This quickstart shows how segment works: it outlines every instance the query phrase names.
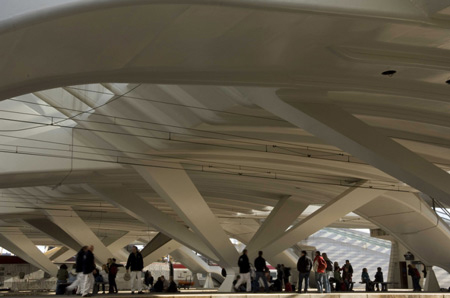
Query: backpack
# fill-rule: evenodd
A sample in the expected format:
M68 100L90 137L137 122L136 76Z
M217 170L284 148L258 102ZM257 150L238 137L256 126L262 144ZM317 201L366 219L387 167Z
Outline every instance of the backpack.
M326 262L327 266L326 271L333 271L333 266L331 261L330 260L326 260Z
M416 267L414 270L414 272L416 276L416 277L421 278L421 276L419 271Z
M288 292L292 292L293 291L291 283L290 284L289 282L285 284L285 291Z
M118 269L117 265L112 265L111 267L110 265L109 272L111 274L116 275L118 273Z

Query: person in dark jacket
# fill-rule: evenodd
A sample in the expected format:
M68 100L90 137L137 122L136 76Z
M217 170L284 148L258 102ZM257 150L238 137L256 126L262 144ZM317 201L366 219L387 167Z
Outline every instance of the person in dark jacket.
M158 277L157 281L154 286L153 288L153 292L163 292L164 288L164 284L162 278L160 277Z
M384 283L384 279L382 269L381 267L378 267L375 276L374 281L376 285L377 291L380 291L379 284L380 282L382 285L382 290L384 291L386 290L387 292L387 286L386 284L382 284Z
M254 264L256 272L256 280L259 284L260 279L264 280L263 281L264 287L266 292L268 292L269 289L266 277L265 276L265 272L267 268L266 264L266 260L262 257L263 253L264 252L260 251L258 253L258 257L255 259Z
M109 258L108 261L107 268L108 266L108 276L109 288L109 292L110 294L114 293L118 293L116 282L116 278L118 271L118 266L116 263L116 259L114 258Z
M410 275L412 279L413 287L414 291L421 291L422 289L419 283L420 279L420 274L418 270L414 265L410 264L408 266L408 275Z
M148 288L150 291L153 286L154 282L154 278L149 270L147 270L144 275L144 283Z
M172 275L169 279L169 285L167 289L167 292L172 293L176 293L178 292L178 288L176 283L175 283L173 278Z
M88 250L88 246L83 246L77 254L76 257L75 269L76 275L76 279L70 286L66 287L66 292L68 293L72 292L76 287L77 289L77 294L81 294L82 283L83 277L83 264L84 256L87 250Z
M131 292L133 295L137 287L138 293L139 294L143 294L142 290L143 286L141 278L143 267L143 259L142 254L141 254L136 246L133 246L132 251L128 258L126 266L127 273L131 270L130 276L131 288Z
M68 269L67 265L63 264L62 264L59 269L57 273L57 285L67 283L67 279L69 278Z
M95 260L93 252L94 250L94 246L92 245L90 246L89 246L84 256L83 263L83 280L82 293L82 297L87 297L91 296L90 293L93 289L94 284L95 282L93 274L94 269L96 268L95 264Z
M302 291L302 286L303 280L305 280L304 291L306 293L308 289L310 273L312 269L312 259L307 256L307 252L303 250L301 253L301 257L299 259L297 263L297 269L299 273L299 277L298 292L301 293Z
M240 278L234 287L237 292L239 288L245 281L246 285L246 290L247 292L251 292L251 286L250 267L250 263L247 255L247 251L248 250L244 249L243 254L239 257L238 264L240 271Z

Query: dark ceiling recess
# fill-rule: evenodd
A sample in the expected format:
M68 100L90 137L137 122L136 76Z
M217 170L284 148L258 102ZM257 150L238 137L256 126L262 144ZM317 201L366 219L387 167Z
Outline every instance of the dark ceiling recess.
M382 72L382 75L389 76L391 77L392 76L398 71L395 70L389 70Z
M449 84L450 86L450 79L448 79L447 81L446 79L446 84Z

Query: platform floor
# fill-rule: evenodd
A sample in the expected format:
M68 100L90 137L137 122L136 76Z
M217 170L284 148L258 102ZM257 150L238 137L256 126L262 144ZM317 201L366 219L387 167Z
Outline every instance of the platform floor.
M171 293L149 294L148 293L139 295L127 293L121 293L112 295L104 294L100 294L91 297L106 298L114 297L123 298L155 298L159 297L164 298L240 298L254 298L258 297L269 298L345 298L409 298L450 298L450 292L423 293L407 292L400 292L392 291L381 293L376 292L369 293L356 291L358 292L346 293L335 293L323 294L311 292L306 294L290 293L219 293L202 293L196 292L188 293L184 292L175 294ZM38 295L31 293L2 293L0 296L7 297L48 298L49 296L58 297L72 297L77 298L81 296L71 295L57 296L53 293L40 294Z

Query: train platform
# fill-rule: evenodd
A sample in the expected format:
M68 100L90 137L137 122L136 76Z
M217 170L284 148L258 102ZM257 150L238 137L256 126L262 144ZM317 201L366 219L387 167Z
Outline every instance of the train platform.
M398 291L391 291L383 293L375 292L370 292L357 291L350 293L321 293L323 294L313 292L305 294L291 293L241 293L193 292L169 293L160 293L156 294L145 293L140 295L128 293L122 293L110 295L108 294L99 294L91 297L106 297L135 298L140 297L145 298L149 297L154 298L226 298L255 298L259 297L268 298L379 298L450 298L450 292L433 292L435 293L423 292L418 293L416 292L406 291L402 292ZM2 297L30 297L42 298L52 296L60 297L54 294L53 292L43 294L27 293L2 293ZM74 295L65 295L62 297L81 297Z

